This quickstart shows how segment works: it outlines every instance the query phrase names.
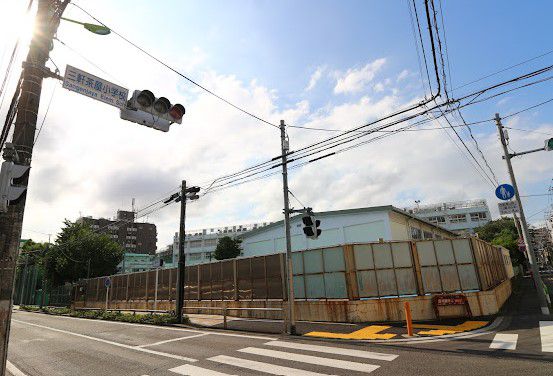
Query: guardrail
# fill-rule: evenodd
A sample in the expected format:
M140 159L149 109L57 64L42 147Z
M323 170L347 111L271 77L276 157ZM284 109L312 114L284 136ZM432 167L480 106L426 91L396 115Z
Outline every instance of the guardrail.
M109 309L101 308L97 308L77 307L73 309L76 311L97 311L102 310L106 311L127 312L133 312L131 313L135 314L138 312L157 313L169 313L173 311L165 310L161 310L139 309L117 308L107 308Z
M258 307L246 308L224 307L189 307L185 306L182 310L215 310L223 312L223 328L227 330L227 313L230 309L230 311L266 311L264 312L273 311L278 311L283 312L283 308L264 308ZM283 331L286 331L286 324L284 320L283 321L284 327Z

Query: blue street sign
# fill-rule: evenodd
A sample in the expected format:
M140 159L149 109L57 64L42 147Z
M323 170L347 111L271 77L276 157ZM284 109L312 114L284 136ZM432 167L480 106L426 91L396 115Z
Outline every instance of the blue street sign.
M515 196L515 192L514 187L508 184L501 184L496 188L495 193L496 197L502 200L509 200Z
M104 284L106 288L110 287L111 285L111 281L110 277L105 277L104 280Z

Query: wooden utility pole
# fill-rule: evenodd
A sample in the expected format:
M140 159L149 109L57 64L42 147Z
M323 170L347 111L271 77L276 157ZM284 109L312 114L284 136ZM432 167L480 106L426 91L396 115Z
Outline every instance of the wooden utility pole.
M538 267L536 258L530 236L518 187L511 161L512 155L508 152L504 129L499 115L496 112L495 119L504 154L504 158L506 162L510 178L515 194L515 199L519 208L521 230L525 244L535 286L537 290L537 293L542 314L547 315L550 313L547 298L545 294Z
M54 36L58 28L61 15L71 0L38 0L38 7L35 22L35 29L28 54L23 66L20 94L17 106L14 131L12 140L16 153L14 162L20 165L31 166L33 147L43 79L53 75L46 67ZM12 305L16 263L18 255L26 197L25 192L18 201L9 206L7 212L0 214L0 357L0 376L5 374ZM24 175L20 184L26 186L28 182L28 175Z

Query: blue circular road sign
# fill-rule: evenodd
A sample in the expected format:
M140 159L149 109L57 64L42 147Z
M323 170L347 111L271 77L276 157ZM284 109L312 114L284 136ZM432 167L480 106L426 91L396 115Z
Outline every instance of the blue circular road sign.
M111 281L110 277L105 277L104 280L104 284L106 288L111 286Z
M514 187L508 184L501 184L496 188L495 193L496 197L502 200L509 200L515 196L515 191Z

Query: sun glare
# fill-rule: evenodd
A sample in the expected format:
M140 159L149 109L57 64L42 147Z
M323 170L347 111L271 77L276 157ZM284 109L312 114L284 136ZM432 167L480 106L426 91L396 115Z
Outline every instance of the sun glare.
M2 45L14 43L17 38L20 38L20 45L24 46L28 44L32 36L34 23L35 8L33 7L27 14L27 1L15 0L2 0L2 11L0 17L0 40Z

